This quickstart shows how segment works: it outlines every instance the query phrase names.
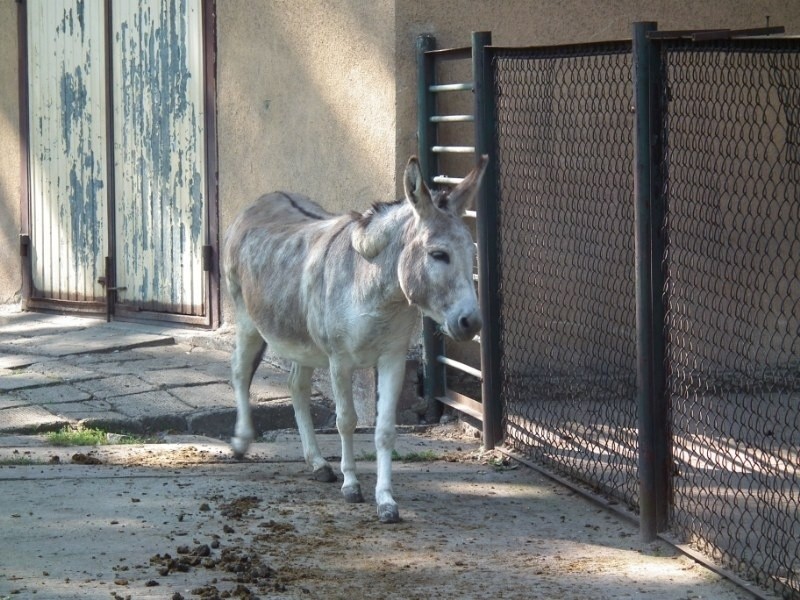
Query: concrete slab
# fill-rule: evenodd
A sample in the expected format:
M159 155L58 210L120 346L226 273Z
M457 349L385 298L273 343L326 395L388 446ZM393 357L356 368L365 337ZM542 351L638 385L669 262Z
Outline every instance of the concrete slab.
M200 385L212 383L223 383L226 379L219 379L209 375L187 367L180 368L168 368L164 369L143 371L138 374L138 378L161 389L168 388L186 386Z
M71 385L67 384L58 384L49 386L24 389L18 391L18 397L29 404L37 404L47 406L57 404L78 402L84 400L88 400L92 398L90 394Z
M89 393L92 397L100 399L107 399L156 390L155 386L144 381L135 375L129 374L112 376L104 378L82 381L74 384L77 388Z
M17 352L33 353L45 356L57 357L78 354L103 353L118 350L155 346L174 345L174 339L164 336L123 331L104 328L98 324L94 326L76 330L67 335L61 330L48 335L38 334L30 338L20 338L8 344Z
M146 418L144 417L155 418L167 415L182 415L192 412L193 408L180 400L166 390L155 390L141 393L128 395L111 399L110 403L119 412L133 419Z
M35 355L17 354L0 354L0 369L16 369L34 364L40 361L41 359Z
M77 381L99 378L104 375L98 374L91 363L82 366L71 364L62 358L49 360L40 360L28 366L25 372L32 373L38 373L51 378L66 382Z
M296 427L293 408L290 400L284 399L260 403L251 403L251 418L257 437L274 430ZM196 412L187 416L188 431L220 438L227 439L233 435L236 419L236 411L232 409L212 409L204 411ZM321 403L312 400L311 405L312 420L317 428L333 425L335 415L329 408Z
M213 383L208 385L173 388L169 392L183 402L195 409L210 410L225 408L235 408L235 403L231 386L226 383Z
M0 392L14 390L18 390L26 388L39 387L58 383L58 380L46 376L39 373L26 373L14 373L0 377Z
M0 421L0 433L7 432L26 432L30 433L42 431L52 431L69 424L69 420L63 417L58 416L40 406L25 406L3 409Z
M225 446L211 442L142 447L138 459L92 466L69 464L71 449L58 449L59 464L0 467L0 524L4 538L0 550L0 597L82 599L225 597L230 594L289 599L362 597L396 600L412 598L616 598L744 600L749 595L661 543L641 544L636 528L524 468L496 469L467 453L435 462L395 464L394 484L403 522L390 526L379 526L370 497L376 481L374 461L361 461L358 466L367 503L345 504L338 485L312 481L304 463L276 439L263 452L277 459L235 463L221 457ZM323 436L326 450L337 436Z

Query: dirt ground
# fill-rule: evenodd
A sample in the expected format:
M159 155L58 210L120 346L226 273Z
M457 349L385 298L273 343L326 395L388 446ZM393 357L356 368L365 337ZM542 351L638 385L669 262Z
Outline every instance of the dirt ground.
M344 504L337 485L313 482L300 458L296 434L283 434L268 442L256 445L250 461L234 462L226 445L206 439L158 445L74 449L4 444L0 469L0 598L206 599L225 598L425 599L430 598L552 598L744 599L752 596L662 543L642 544L636 527L523 466L476 450L474 441L418 435L402 435L398 451L402 457L437 456L437 460L395 463L395 496L401 506L401 524L379 525L371 498L376 476L369 435L357 438L361 482L369 502L358 505ZM335 456L338 438L322 435L323 452Z

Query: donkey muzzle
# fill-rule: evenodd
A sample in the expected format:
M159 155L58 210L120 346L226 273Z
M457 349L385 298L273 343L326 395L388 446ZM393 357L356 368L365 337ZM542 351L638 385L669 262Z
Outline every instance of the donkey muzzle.
M447 320L446 325L444 329L446 334L457 341L465 341L471 339L481 330L482 324L482 319L478 311L470 311L468 312L463 312Z

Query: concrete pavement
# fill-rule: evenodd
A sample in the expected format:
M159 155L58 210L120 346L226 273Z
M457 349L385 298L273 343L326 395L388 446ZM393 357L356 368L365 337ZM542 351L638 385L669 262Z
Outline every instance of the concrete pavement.
M403 524L378 526L373 503L344 504L337 487L312 481L304 464L300 440L294 425L285 372L265 364L259 369L252 390L256 426L264 435L241 463L233 460L228 443L236 413L229 383L230 331L209 333L22 312L11 306L0 309L0 600L15 598L363 598L501 597L514 598L616 598L745 600L751 595L660 542L641 544L636 527L530 470L480 455L479 440L450 425L430 432L399 435L396 449L401 457L422 457L425 463L397 462L394 468ZM80 448L51 447L40 433L79 423L113 431L158 433L164 443ZM356 434L355 449L367 498L376 482L372 435ZM313 396L318 427L333 424L333 413L319 392ZM319 440L323 454L335 462L340 450L338 435L322 435Z
M229 381L231 337L230 330L211 332L105 321L91 318L22 312L15 306L0 307L0 433L33 433L57 430L67 425L81 424L115 431L139 433L171 432L200 434L220 438L231 437L235 420L235 405ZM295 426L285 372L264 363L257 372L251 391L255 427L261 432ZM333 424L331 406L317 391L312 402L317 427Z

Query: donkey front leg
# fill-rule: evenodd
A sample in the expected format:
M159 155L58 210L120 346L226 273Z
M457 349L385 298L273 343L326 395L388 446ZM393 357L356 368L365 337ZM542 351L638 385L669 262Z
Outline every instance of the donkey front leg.
M360 485L356 477L353 438L357 423L357 419L352 392L353 387L352 383L353 369L339 364L331 358L330 365L331 378L336 404L336 421L341 440L342 451L341 468L343 476L342 494L347 502L354 503L359 503L364 501Z
M317 443L310 406L312 368L303 366L293 362L289 377L289 383L296 421L301 439L306 462L312 468L314 479L324 482L334 482L337 478L331 467L323 457Z
M400 521L399 510L393 497L392 484L392 454L395 446L396 436L396 413L398 400L405 374L405 355L397 356L382 356L378 362L378 396L377 419L375 433L375 442L377 454L377 474L376 497L378 516L381 523L395 523Z
M255 372L262 359L266 345L263 339L244 310L238 312L236 330L236 343L232 358L232 380L237 408L237 415L234 436L230 442L237 459L243 457L254 437L249 399L249 389Z

